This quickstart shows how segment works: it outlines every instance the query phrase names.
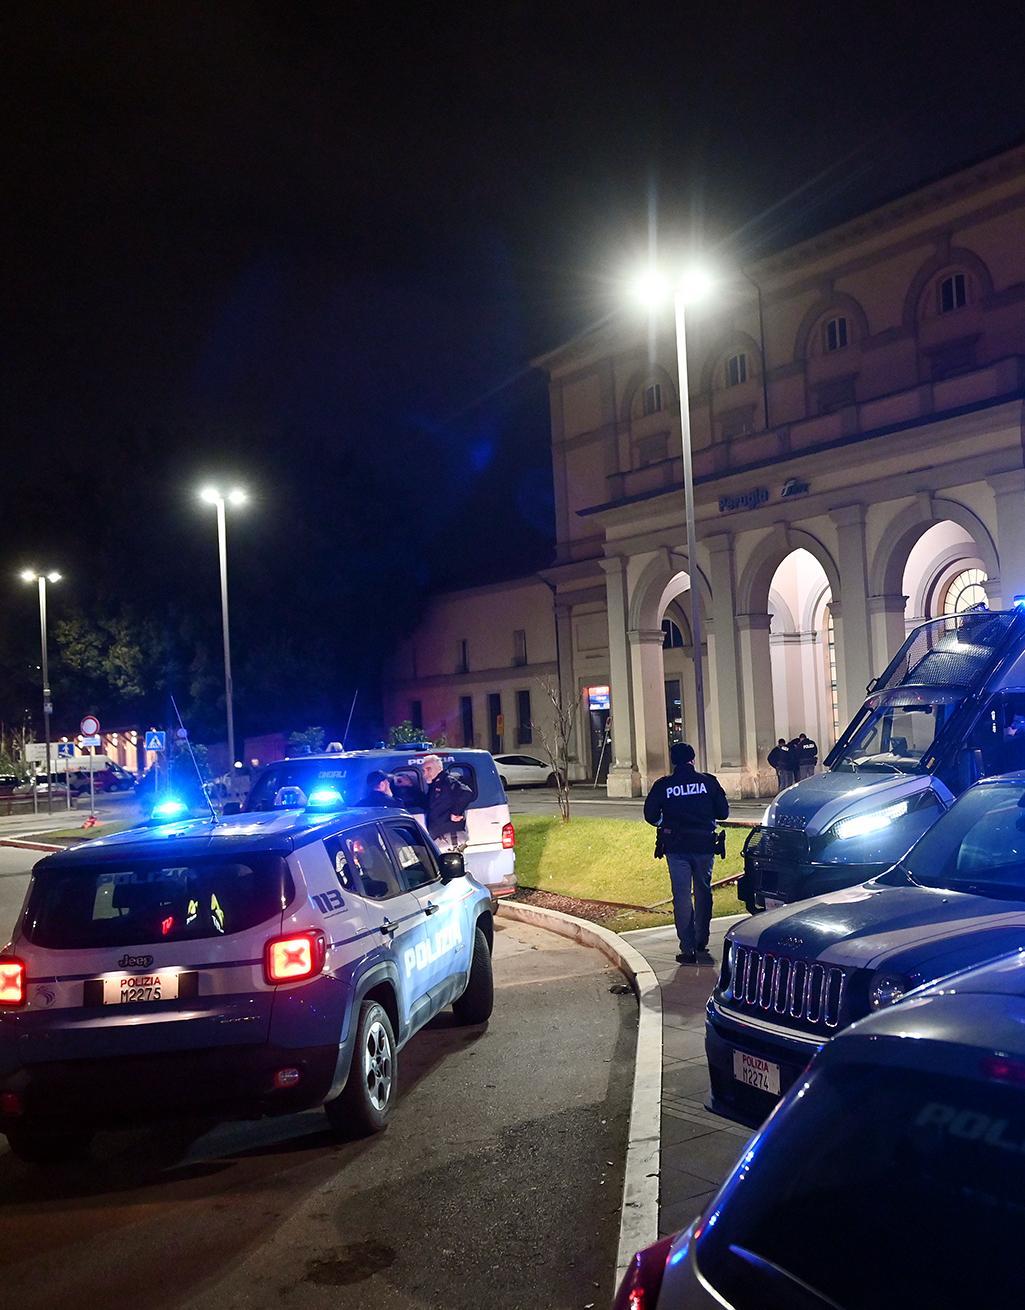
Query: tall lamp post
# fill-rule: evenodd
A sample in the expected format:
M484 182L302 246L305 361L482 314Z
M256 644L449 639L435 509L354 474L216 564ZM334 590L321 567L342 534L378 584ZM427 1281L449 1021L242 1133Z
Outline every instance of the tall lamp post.
M61 574L56 571L41 573L31 569L26 569L20 574L22 581L29 583L36 582L38 586L40 625L43 710L47 791L47 811L52 815L53 807L51 744L51 727L52 703L48 669L47 613L47 584L61 581Z
M224 494L217 487L207 486L200 491L200 499L216 507L220 576L226 707L227 740L229 761L229 788L234 792L235 760L235 744L233 706L233 691L230 649L227 562L226 504L236 507L244 505L249 499L244 489L236 487Z
M634 293L650 310L655 310L671 296L674 308L678 374L678 390L680 413L688 567L690 575L691 620L696 708L696 749L698 769L702 771L707 768L707 749L702 648L702 617L697 585L697 561L693 479L693 468L686 338L686 306L706 297L713 284L709 272L699 268L692 268L672 282L655 269L649 269L635 280Z

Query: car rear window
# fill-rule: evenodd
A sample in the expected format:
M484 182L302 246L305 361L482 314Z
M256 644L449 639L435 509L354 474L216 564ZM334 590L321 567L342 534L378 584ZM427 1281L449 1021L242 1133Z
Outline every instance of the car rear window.
M24 933L33 944L52 949L79 949L185 941L226 936L252 928L280 916L294 896L294 885L284 860L276 856L251 856L245 862L213 858L174 862L146 861L37 870L32 883L24 923Z

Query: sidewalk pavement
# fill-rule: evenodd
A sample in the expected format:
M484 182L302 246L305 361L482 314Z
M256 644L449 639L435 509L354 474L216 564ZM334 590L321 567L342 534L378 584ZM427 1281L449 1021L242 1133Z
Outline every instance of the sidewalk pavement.
M704 1010L721 961L724 933L740 915L713 919L709 949L715 963L681 966L674 959L679 948L673 925L624 933L622 938L644 955L661 985L663 1016L662 1084L659 1219L660 1236L687 1226L715 1193L751 1135L747 1129L710 1113L705 1107L709 1088L704 1052Z

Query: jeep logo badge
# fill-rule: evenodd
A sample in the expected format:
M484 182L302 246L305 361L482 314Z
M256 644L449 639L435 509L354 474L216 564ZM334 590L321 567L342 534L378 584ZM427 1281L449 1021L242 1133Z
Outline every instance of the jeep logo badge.
M125 969L147 969L153 964L153 957L151 954L143 955L134 955L125 953L117 962L119 967Z

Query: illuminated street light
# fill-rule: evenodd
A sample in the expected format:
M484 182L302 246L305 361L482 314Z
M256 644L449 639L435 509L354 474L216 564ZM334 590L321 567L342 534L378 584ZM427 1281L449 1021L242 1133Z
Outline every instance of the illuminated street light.
M715 286L710 270L699 265L691 265L672 282L656 267L649 265L632 282L633 297L653 312L666 304L671 296L674 308L679 381L678 390L680 410L687 550L691 600L690 610L694 657L694 675L696 699L696 752L698 770L707 768L707 752L702 651L702 627L700 601L697 592L697 561L694 510L692 444L689 402L685 312L686 306L706 298Z
M54 569L44 573L31 569L23 569L20 574L21 580L26 583L36 582L38 586L40 621L43 710L48 813L52 814L53 808L52 768L51 757L51 726L52 702L48 671L47 612L47 584L61 581L61 574Z
M233 708L233 691L230 649L227 567L226 502L237 508L247 503L248 495L242 487L234 487L224 494L216 487L207 485L198 492L201 500L216 507L217 519L223 638L226 706L227 740L229 760L229 776L234 777L235 755L235 742Z

